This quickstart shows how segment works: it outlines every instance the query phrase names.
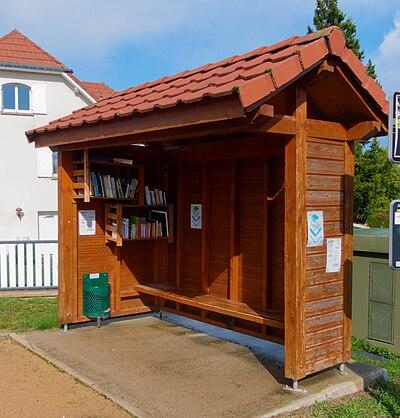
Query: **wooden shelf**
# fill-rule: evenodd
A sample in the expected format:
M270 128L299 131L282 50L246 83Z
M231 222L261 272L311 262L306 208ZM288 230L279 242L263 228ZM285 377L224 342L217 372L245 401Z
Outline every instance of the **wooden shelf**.
M133 242L135 241L140 242L147 241L168 240L169 244L173 242L173 204L163 205L154 205L130 204L120 203L115 201L113 202L107 202L105 208L105 242L108 243L112 242L118 246L122 246L124 242ZM169 236L135 239L122 237L122 226L123 210L124 208L135 209L142 209L161 208L165 209L168 215L168 228Z
M147 285L137 285L136 290L141 293L176 302L185 305L245 320L281 329L284 329L284 322L282 317L276 312L253 308L244 303L231 301L230 300L207 294L194 293L160 284L151 283Z
M90 160L89 149L84 149L82 152L82 158L76 159L72 162L73 168L71 174L73 181L73 199L82 199L86 202L90 202L91 199L100 199L114 201L122 201L131 202L136 200L140 204L144 203L144 165L132 165L103 161ZM121 170L118 169L123 168L134 169L138 171L138 190L137 188L138 198L133 199L131 198L115 198L100 196L90 196L90 178L91 172L90 168L93 166L101 166L113 168L118 170L107 173L113 176Z
M139 241L137 242L144 241L161 240L168 240L169 238L170 237L165 237L163 236L161 237L146 238L140 239L131 239L123 238L122 240L123 242L127 241L129 242L133 241L134 242Z
M104 161L105 162L93 160L89 160L89 164L92 165L103 166L112 167L127 168L139 170L140 166L134 164L130 165L121 163L117 163Z

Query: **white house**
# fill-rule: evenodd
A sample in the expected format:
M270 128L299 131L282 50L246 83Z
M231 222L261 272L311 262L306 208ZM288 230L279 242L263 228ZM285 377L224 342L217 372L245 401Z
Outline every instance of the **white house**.
M82 82L73 75L71 70L18 31L14 30L0 38L0 190L0 241L9 240L36 240L57 239L57 202L56 155L49 149L36 149L26 141L25 131L46 124L50 121L71 113L75 109L81 108L113 93L112 89L103 83Z

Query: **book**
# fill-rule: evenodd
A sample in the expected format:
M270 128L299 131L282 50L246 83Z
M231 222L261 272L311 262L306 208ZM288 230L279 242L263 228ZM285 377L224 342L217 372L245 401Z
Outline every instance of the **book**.
M168 215L166 211L151 210L150 213L150 219L157 221L161 224L161 235L159 236L167 237L169 236L168 223Z
M147 205L151 205L152 204L151 195L150 191L148 186L145 186L145 200Z
M133 165L133 160L129 159L121 158L114 157L113 160L114 163L118 164Z

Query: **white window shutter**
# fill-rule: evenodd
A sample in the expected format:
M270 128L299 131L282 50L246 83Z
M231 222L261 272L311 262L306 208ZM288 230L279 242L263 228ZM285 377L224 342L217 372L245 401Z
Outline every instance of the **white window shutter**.
M34 114L47 114L47 104L46 85L44 84L36 84L32 86L31 93L32 109Z
M37 153L37 159L38 177L42 177L51 178L53 174L53 163L52 152L49 148L46 147L42 148L38 148L36 149Z

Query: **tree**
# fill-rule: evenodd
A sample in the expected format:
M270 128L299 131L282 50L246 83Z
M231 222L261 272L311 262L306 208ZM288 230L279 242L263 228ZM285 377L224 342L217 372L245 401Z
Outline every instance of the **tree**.
M346 40L346 46L352 50L361 61L366 57L364 51L361 47L360 42L357 37L357 28L355 22L344 13L338 6L338 0L316 0L316 6L314 14L313 23L317 31L334 25L339 27L342 31ZM370 59L367 64L367 74L376 79L377 77L374 65ZM314 32L312 28L308 25L308 33Z
M390 201L396 198L400 195L400 167L389 162L386 149L382 148L378 140L374 138L369 145L357 143L355 147L354 207L354 215L355 221L362 223L367 223L371 226L381 227L387 226L388 212Z

